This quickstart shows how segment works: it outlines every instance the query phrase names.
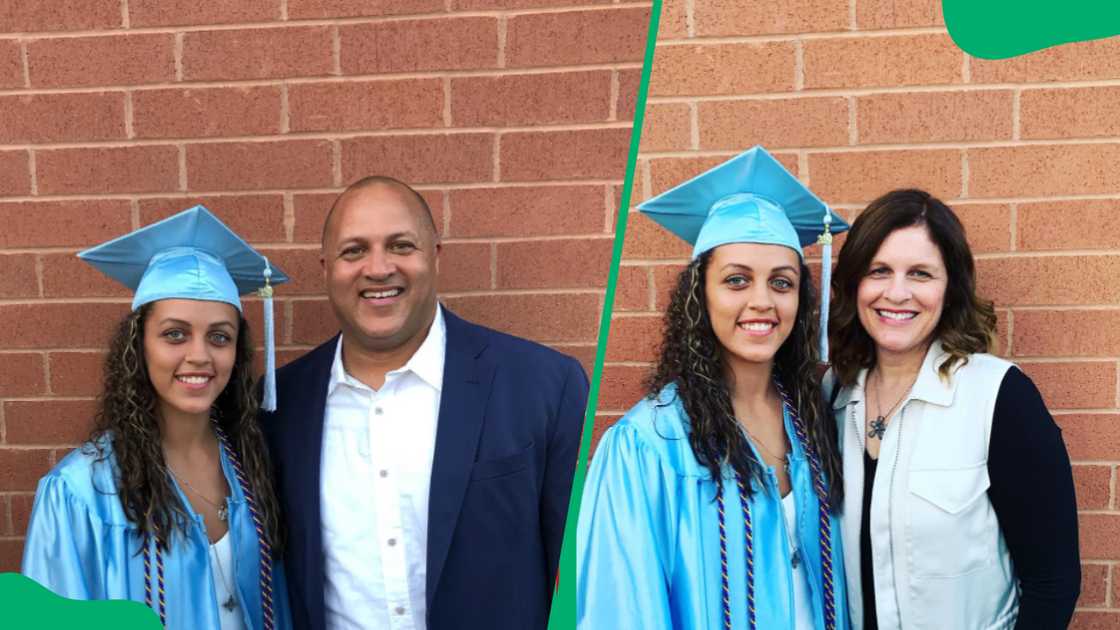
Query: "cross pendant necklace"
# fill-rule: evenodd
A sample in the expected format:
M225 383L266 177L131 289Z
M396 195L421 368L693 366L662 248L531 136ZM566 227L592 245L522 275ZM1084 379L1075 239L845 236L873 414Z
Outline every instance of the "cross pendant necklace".
M915 381L916 383L917 373L911 384L897 400L888 409L884 415L881 405L882 381L882 376L880 371L875 373L879 377L876 389L876 407L878 412L876 418L870 421L870 427L867 432L867 437L875 439L882 439L886 430L887 419L912 389Z
M236 607L236 603L234 598L231 594L230 596L222 605L223 608L228 611L233 611Z

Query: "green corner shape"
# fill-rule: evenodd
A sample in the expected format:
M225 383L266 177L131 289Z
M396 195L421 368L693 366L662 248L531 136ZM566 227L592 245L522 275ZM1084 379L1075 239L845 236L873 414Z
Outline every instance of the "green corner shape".
M106 628L130 630L160 630L161 626L155 613L142 603L124 600L72 600L56 595L33 580L17 573L0 573L0 609L3 613L3 627L18 630L28 629L43 630L82 628Z
M1064 44L1110 37L1120 33L1120 3L1115 0L1069 0L1062 2L1035 0L943 0L942 6L945 23L950 35L959 48L972 56L985 59L1005 59Z

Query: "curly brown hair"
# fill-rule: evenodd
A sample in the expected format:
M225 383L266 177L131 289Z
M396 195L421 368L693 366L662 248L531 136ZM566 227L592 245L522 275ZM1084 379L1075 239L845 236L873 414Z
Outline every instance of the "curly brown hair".
M141 535L153 535L165 549L170 545L171 533L186 531L187 513L172 485L164 460L158 416L158 397L148 375L144 350L144 326L152 306L148 304L131 312L121 322L111 342L105 365L105 382L89 443L101 461L115 455L118 470L117 489L126 517L137 526ZM266 541L277 553L283 541L279 506L272 480L270 459L257 419L258 404L252 374L252 345L247 321L241 316L235 360L229 383L214 402L213 418L230 439L230 446L238 455L265 530Z
M724 349L715 335L707 309L705 277L713 251L708 251L692 261L680 274L665 314L659 361L646 382L648 398L655 399L663 388L672 383L688 417L690 447L698 462L707 468L718 486L722 486L721 464L727 463L744 478L761 477L763 467L753 456L734 413L724 367ZM817 453L829 490L829 508L835 512L842 503L841 465L836 426L822 396L818 367L817 333L817 296L807 267L802 262L798 314L791 333L774 357L773 373L788 391L805 426L811 448Z
M854 222L838 257L831 284L833 296L829 326L832 354L832 366L840 384L850 385L856 382L860 369L873 367L876 360L875 344L860 322L858 314L858 289L882 243L895 230L924 225L941 255L948 277L942 314L933 334L950 356L939 368L942 378L948 379L955 367L966 363L970 354L988 352L994 345L996 318L993 302L980 298L976 292L975 264L963 226L951 208L925 191L917 189L893 190L870 203Z

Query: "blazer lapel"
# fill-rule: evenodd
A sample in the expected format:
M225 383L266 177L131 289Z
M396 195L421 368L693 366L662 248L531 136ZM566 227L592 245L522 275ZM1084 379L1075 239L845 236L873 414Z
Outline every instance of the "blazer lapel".
M430 487L426 587L426 597L429 610L443 569L466 491L478 444L494 373L492 364L480 357L487 341L476 333L473 326L455 316L445 308L446 346L444 374Z

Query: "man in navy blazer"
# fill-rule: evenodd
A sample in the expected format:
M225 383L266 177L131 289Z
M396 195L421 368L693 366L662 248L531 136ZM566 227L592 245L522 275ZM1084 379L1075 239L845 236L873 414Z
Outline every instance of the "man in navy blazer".
M424 199L407 185L389 178L371 177L353 184L337 199L325 221L322 260L328 294L342 333L277 372L278 410L262 415L288 531L284 556L295 628L352 628L520 630L546 628L587 396L588 381L578 362L549 348L464 321L439 304L434 286L440 239Z

